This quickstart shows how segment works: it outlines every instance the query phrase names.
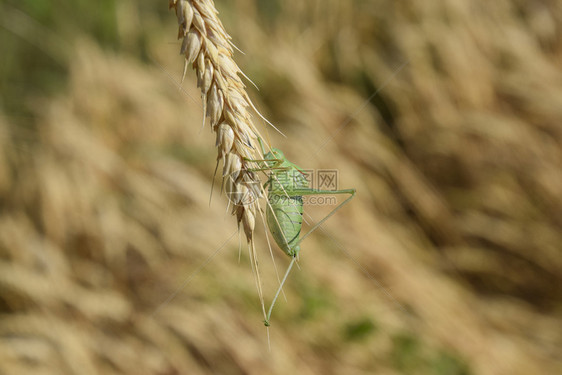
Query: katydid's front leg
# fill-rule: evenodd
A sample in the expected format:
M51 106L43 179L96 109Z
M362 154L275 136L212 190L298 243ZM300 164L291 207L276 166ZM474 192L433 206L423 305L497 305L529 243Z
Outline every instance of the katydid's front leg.
M265 164L265 166L264 167L256 168L247 169L254 172L256 172L275 170L280 171L287 170L287 168L281 166L283 162L283 160L279 159L252 159L244 158L245 161L249 162L253 162L259 164ZM272 163L272 165L268 165L268 163Z

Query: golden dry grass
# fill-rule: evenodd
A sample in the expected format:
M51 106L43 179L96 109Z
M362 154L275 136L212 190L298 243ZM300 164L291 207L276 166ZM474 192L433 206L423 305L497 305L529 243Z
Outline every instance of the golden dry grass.
M556 2L371 1L271 2L273 8L243 0L217 4L225 25L246 55L237 55L240 66L261 88L250 95L260 109L289 136L285 140L271 132L272 143L303 168L338 169L340 188L357 187L357 197L302 244L300 270L293 273L286 287L287 300L276 307L269 352L248 258L238 263L237 235L170 303L160 306L195 269L237 230L225 209L225 197L207 202L215 159L214 138L207 129L200 133L201 102L185 98L161 70L125 54L104 51L82 34L71 54L68 86L59 96L28 100L36 115L32 126L23 126L18 117L0 115L0 374L286 374L558 374L562 369L561 287L562 263L562 28L562 7ZM171 13L166 23L153 23L146 53L179 78L183 67L175 44L168 44L176 24ZM256 238L267 301L278 283L268 258L263 226L258 221ZM183 88L198 99L195 74L188 74ZM328 207L306 207L308 213L318 221ZM392 298L363 272L364 268L391 292ZM377 96L361 110L364 100L383 85ZM287 258L277 250L277 263L286 266Z

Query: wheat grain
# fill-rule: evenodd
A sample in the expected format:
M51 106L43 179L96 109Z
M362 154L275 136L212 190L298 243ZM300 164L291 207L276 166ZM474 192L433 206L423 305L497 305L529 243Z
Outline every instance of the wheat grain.
M204 114L204 120L209 117L212 130L216 133L217 165L222 160L223 170L223 185L233 205L232 213L236 215L238 225L242 224L248 242L252 241L259 198L261 194L259 178L249 170L257 166L251 160L262 159L256 146L259 134L252 121L248 106L255 109L246 91L245 86L240 77L243 73L232 58L233 50L229 37L217 16L218 12L211 0L169 0L169 7L174 8L179 25L178 38L183 38L180 53L185 56L184 77L187 66L191 64L196 73L198 86L201 90Z

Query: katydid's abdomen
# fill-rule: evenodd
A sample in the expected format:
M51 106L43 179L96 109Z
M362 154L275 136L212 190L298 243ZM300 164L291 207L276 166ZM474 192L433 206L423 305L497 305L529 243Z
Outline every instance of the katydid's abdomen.
M288 161L283 157L280 169L272 171L268 183L269 187L266 217L269 229L277 245L290 257L296 257L300 249L298 244L302 226L303 204L303 196L291 194L294 190L308 189L308 183L303 174L298 167ZM274 149L266 155L265 159L279 158L283 156L280 150Z
M302 226L303 204L303 200L302 196L283 196L270 193L268 197L269 203L267 207L266 217L268 226L273 237L278 246L288 255L292 257L297 255L300 249L297 243L298 242Z

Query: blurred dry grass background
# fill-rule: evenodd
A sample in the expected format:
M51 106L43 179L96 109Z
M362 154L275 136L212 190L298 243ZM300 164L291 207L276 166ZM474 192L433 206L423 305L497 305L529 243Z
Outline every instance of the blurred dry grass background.
M3 53L0 76L0 374L354 374L553 374L562 372L562 4L556 1L395 1L385 0L259 1L255 0L217 1L223 22L244 54L236 54L239 65L261 89L251 93L261 111L289 137L285 139L269 129L272 142L303 168L338 169L340 188L357 187L358 197L304 242L299 271L293 272L286 288L288 302L281 301L273 314L270 353L245 249L239 265L235 222L225 211L225 197L208 201L215 159L214 140L208 128L199 133L202 113L194 75L189 73L183 87L191 99L178 90L166 72L179 81L183 67L175 37L176 23L165 2L131 1L60 4L32 0L2 3L0 37ZM277 285L262 226L256 236L267 297L271 298ZM223 243L225 248L170 302L157 308ZM307 207L307 212L318 221L327 207ZM274 248L279 268L287 265L287 258ZM364 107L365 100L380 88L378 94Z

